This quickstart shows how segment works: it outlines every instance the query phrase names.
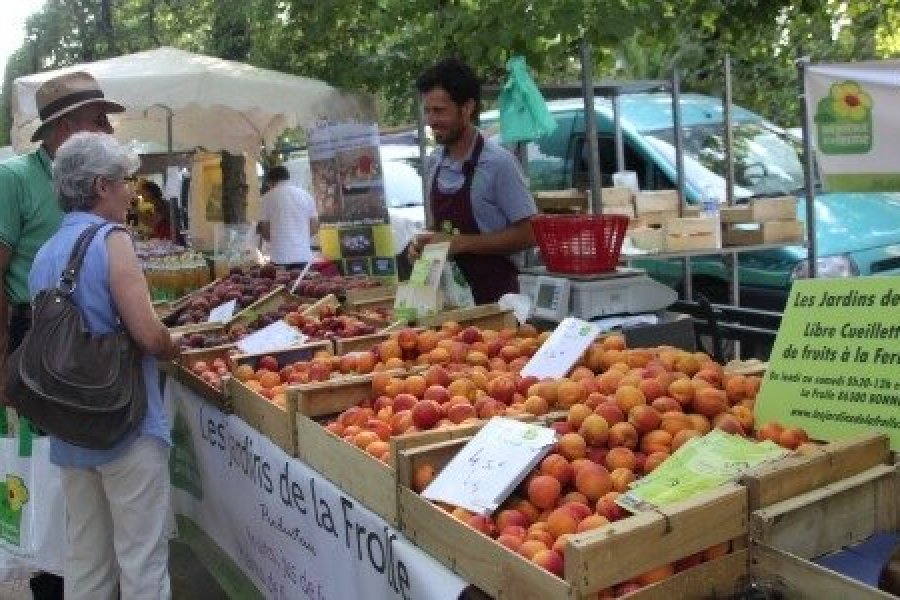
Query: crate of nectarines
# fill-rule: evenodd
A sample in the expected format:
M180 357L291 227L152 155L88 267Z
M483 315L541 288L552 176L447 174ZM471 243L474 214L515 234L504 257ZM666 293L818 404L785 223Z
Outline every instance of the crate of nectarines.
M417 324L423 327L438 327L447 322L465 326L473 326L481 329L500 330L507 328L516 328L518 321L512 311L497 304L489 304L466 308L462 308L443 311L434 315L417 320Z
M176 361L161 364L161 368L181 383L195 392L203 399L209 402L227 414L232 412L231 404L224 390L224 381L230 375L231 367L230 358L235 349L226 347L218 347L181 354Z
M331 369L332 359L330 342L320 341L261 355L232 355L229 365L231 376L225 382L226 390L235 414L262 433L291 455L296 454L296 432L293 426L297 403L296 395L291 392L292 388L309 382L326 381L342 374Z
M575 434L560 441L557 451L547 456L493 515L475 515L463 509L432 503L418 494L469 439L465 438L401 450L397 458L399 526L403 533L431 555L492 596L506 598L596 598L617 597L663 581L704 562L718 559L744 544L747 530L746 490L734 483L652 512L631 515L615 502L619 489L624 489L637 466L630 462L615 474L589 457L587 442L576 443ZM626 464L626 452L610 461Z
M305 396L298 399L297 424L298 456L371 509L392 523L396 523L396 497L394 489L393 459L397 449L470 434L487 418L500 414L527 419L551 409L544 400L526 406L525 393L538 380L519 376L518 370L540 345L540 335L531 327L496 331L448 325L439 331L407 329L374 347L369 354L379 361L370 379L338 394L326 389L312 390L307 387ZM419 368L418 372L403 372L404 368Z

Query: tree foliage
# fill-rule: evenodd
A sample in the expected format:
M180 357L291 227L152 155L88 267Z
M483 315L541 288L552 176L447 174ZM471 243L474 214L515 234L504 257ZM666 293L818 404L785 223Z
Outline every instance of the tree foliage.
M325 80L336 86L371 91L379 99L380 123L387 125L414 121L413 79L424 67L443 56L455 54L472 63L488 82L502 83L508 58L523 54L538 80L550 83L578 78L580 39L592 43L594 76L667 77L676 64L683 74L683 89L719 93L722 86L721 61L727 52L732 61L735 101L789 126L799 122L796 59L807 54L815 61L848 61L900 55L900 0L548 0L131 0L48 0L42 10L29 18L25 43L8 61L0 111L0 144L9 132L9 94L12 77L165 45Z

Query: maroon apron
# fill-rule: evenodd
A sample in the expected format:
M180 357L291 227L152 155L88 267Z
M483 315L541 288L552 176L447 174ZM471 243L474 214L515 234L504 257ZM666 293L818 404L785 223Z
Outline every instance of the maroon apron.
M438 185L440 167L439 163L432 182L430 198L432 214L437 231L448 233L475 234L482 233L475 218L472 206L471 188L477 163L484 145L483 137L478 133L471 157L463 165L464 182L460 189L452 193L441 192ZM479 305L496 302L505 293L518 293L518 271L508 257L501 255L479 254L456 254L453 259L465 276L472 290L475 302Z

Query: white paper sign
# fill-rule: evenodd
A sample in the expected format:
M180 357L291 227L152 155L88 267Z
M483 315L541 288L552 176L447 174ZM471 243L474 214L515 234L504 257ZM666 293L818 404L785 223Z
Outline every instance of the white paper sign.
M237 300L232 299L212 309L207 320L208 323L221 322L225 322L233 316L236 306Z
M295 328L289 325L284 321L277 321L257 331L236 342L240 351L246 354L258 354L287 348L303 344L308 338Z
M521 372L521 376L534 376L540 378L557 378L566 376L575 364L601 332L600 327L586 321L572 317L566 317L556 329L524 367Z
M495 511L532 469L550 450L556 442L556 432L549 428L501 417L493 417L456 455L422 493L423 497L459 506L479 514L489 514Z

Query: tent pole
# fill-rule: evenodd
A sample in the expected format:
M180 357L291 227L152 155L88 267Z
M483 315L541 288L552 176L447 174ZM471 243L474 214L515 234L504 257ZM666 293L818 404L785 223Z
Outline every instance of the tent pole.
M807 68L810 63L810 58L806 56L799 59L797 63L799 86L799 94L802 111L802 132L804 159L803 163L804 169L806 209L806 218L808 261L808 278L817 278L817 253L816 230L814 162L809 108L807 104L805 81Z
M584 101L585 137L585 142L587 149L590 185L590 195L588 199L588 214L602 214L602 185L599 161L599 154L596 124L596 115L594 103L594 89L592 71L592 55L591 44L583 38L581 42L581 55L582 89Z

